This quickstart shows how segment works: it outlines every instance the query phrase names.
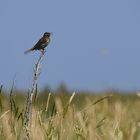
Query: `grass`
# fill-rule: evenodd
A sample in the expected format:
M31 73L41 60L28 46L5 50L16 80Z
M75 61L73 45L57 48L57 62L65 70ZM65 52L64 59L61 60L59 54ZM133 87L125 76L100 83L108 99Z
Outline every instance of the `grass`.
M26 99L25 95L17 93L13 89L9 94L4 92L1 86L0 91L0 140L22 140L24 139L39 140L84 140L139 140L140 138L140 97L135 94L129 95L120 94L112 92L111 94L107 92L107 93L97 95L93 94L82 94L74 93L71 95L70 93L66 93L60 91L54 94L46 92L40 94L33 103L32 106L31 123L29 133L29 137L27 137L27 132L24 123L25 117Z

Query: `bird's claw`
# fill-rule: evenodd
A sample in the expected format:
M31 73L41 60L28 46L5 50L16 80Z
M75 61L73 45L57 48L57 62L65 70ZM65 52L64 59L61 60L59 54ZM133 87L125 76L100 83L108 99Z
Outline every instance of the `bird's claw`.
M40 50L42 54L43 55L44 55L46 51L47 50L42 49Z

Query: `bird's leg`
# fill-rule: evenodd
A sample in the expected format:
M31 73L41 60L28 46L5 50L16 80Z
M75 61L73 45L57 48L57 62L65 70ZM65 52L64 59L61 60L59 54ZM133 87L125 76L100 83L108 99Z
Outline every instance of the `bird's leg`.
M44 49L40 49L40 50L42 54L43 56L45 52L45 50Z

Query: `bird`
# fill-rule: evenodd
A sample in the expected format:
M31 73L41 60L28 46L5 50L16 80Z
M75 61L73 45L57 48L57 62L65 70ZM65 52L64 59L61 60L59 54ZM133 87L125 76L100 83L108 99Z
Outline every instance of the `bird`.
M32 51L37 50L41 51L42 55L43 53L44 55L45 49L48 45L50 43L50 39L51 33L49 32L45 32L41 38L40 37L39 41L34 45L35 46L30 49L25 51L24 54L26 54Z

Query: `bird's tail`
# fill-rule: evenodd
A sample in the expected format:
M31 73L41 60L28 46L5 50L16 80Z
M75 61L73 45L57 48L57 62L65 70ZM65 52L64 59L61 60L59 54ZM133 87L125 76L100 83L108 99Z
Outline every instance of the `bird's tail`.
M34 50L30 49L24 52L24 54L26 54Z

